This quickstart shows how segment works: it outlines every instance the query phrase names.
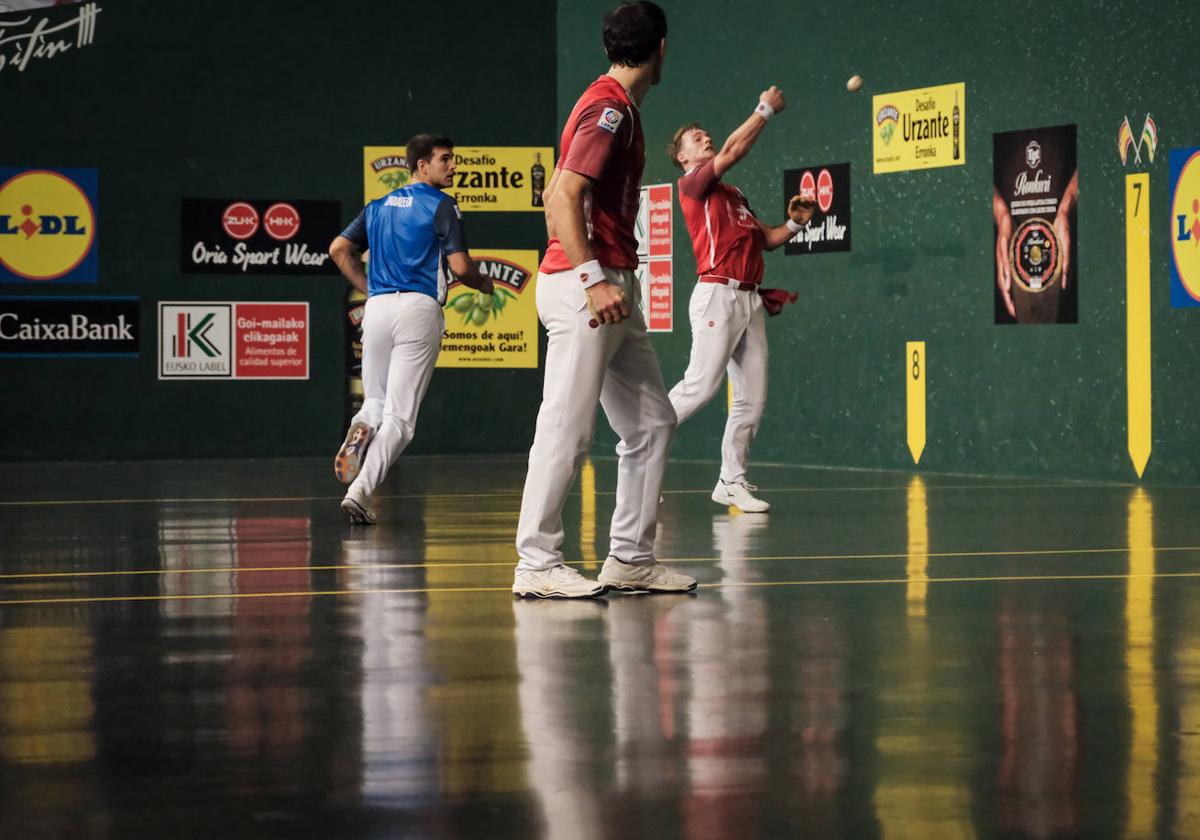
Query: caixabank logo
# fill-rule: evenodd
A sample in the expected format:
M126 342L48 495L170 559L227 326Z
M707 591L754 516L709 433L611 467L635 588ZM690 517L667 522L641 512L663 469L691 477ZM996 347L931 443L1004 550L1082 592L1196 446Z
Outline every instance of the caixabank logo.
M98 177L96 169L74 168L52 169L23 169L0 166L0 282L42 283L57 282L96 283L98 261L96 244Z
M137 357L139 350L139 298L131 296L40 296L0 295L0 357L122 357Z

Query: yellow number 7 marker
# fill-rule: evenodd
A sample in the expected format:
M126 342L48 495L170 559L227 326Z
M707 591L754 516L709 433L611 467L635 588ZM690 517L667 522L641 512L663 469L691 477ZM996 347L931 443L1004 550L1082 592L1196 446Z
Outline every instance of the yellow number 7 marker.
M1142 476L1152 449L1151 420L1151 357L1149 181L1149 173L1139 173L1126 176L1127 330L1128 451L1138 478Z

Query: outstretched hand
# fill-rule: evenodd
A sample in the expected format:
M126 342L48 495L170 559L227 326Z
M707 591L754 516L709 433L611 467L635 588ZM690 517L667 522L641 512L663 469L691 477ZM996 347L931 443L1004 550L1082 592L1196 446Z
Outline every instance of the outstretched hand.
M816 208L816 200L814 195L810 192L796 195L789 200L787 212L790 219L796 223L802 225L806 224L811 220Z
M786 101L781 90L776 86L772 86L760 94L760 101L764 102L777 114L786 108Z

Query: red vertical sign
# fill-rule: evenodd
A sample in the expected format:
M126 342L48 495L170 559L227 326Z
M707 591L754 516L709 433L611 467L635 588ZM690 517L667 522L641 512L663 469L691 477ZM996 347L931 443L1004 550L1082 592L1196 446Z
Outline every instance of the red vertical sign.
M307 303L239 303L235 305L234 342L235 376L239 378L308 378L309 320Z
M673 300L672 263L668 258L664 260L650 260L648 264L648 298L646 302L647 324L648 330L670 332L673 328Z
M659 258L670 258L672 254L672 188L670 184L652 185L647 187L648 215L648 257L652 260Z

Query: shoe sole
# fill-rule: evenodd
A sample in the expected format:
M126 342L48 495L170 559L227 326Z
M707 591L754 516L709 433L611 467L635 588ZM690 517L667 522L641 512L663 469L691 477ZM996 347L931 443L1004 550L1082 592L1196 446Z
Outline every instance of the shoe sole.
M604 584L608 589L613 591L617 591L628 594L648 594L657 593L668 594L672 593L679 594L693 591L698 587L698 582L694 582L690 585L683 588L645 587L633 585L611 584Z
M376 521L370 518L369 512L352 499L343 499L341 503L341 508L348 516L351 524L375 525Z
M356 430L362 428L369 429L365 423L356 423L351 427L343 444L335 457L334 468L335 476L342 484L348 484L354 481L360 471L362 458L365 454L366 445L370 443L370 434L361 450L351 450L351 443L354 439Z
M718 504L726 507L731 506L736 508L744 513L765 513L770 511L770 505L760 510L748 510L737 505L735 501L731 499L721 499L715 493L711 497L712 501Z
M528 590L520 591L513 589L513 596L524 599L549 599L572 600L582 600L596 598L602 596L608 591L609 587L605 586L601 586L595 593L574 595L555 592L556 593L542 593Z

